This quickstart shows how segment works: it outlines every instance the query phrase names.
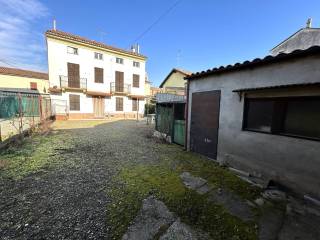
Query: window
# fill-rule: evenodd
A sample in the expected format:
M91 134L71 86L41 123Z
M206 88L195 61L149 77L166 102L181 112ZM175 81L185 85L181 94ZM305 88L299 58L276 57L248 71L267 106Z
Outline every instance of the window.
M80 111L80 97L79 95L75 95L71 94L70 93L69 98L70 111Z
M244 122L243 129L274 134L299 137L320 140L320 97L280 97L278 98L272 98L264 99L254 98L256 99L246 98L245 103Z
M95 52L94 54L94 58L98 60L103 60L103 54Z
M139 101L138 103L138 99L134 99L133 97L132 102L132 111L138 111L139 106L138 105Z
M121 58L116 58L116 63L121 64L123 64L124 60Z
M78 55L78 48L76 48L68 46L67 49L67 53L72 54Z
M117 97L116 100L116 111L123 111L123 98Z
M37 83L35 82L30 82L30 89L33 90L37 90Z
M99 68L95 67L94 69L95 73L95 83L103 83L103 68Z
M132 86L138 88L139 88L139 82L140 76L136 74L133 74L133 81Z
M133 61L133 65L134 67L138 67L139 69L140 65L140 62Z

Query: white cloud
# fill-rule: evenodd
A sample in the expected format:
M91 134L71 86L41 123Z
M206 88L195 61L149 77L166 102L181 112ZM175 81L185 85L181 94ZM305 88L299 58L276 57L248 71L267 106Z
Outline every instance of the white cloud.
M0 0L0 65L9 65L21 68L43 71L47 71L46 54L46 47L43 32L37 32L34 27L41 20L49 16L49 12L45 5L44 5L38 0Z

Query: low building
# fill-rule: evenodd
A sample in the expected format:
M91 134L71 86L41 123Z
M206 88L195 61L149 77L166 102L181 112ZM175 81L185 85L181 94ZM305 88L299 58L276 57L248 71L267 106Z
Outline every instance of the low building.
M50 87L50 92L53 104L53 109L56 113L57 119L75 119L112 117L131 118L142 117L144 112L145 96L145 69L146 57L140 54L138 46L133 47L131 51L124 50L68 33L53 29L46 32Z
M0 89L9 91L13 91L36 92L40 94L48 93L49 84L48 77L47 73L38 72L27 70L15 68L4 67L0 67Z
M176 68L173 68L160 85L161 92L166 93L168 93L180 95L185 95L185 89L186 81L187 80L183 79L191 74L191 72L184 70Z
M320 46L315 46L304 50L296 50L287 54L283 53L275 56L268 56L264 58L211 69L195 73L188 77L188 97L187 146L189 150L197 152L228 165L247 172L256 177L268 181L272 180L298 192L320 198L320 192L319 178L320 158Z
M156 96L156 109L155 124L155 128L160 134L160 136L163 136L168 142L172 142L184 146L185 142L185 103L186 101L185 96L167 93L158 93Z

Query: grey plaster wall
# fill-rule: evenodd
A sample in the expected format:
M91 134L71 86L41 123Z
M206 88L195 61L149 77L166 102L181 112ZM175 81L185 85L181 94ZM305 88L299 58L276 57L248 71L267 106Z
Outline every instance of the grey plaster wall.
M273 179L279 181L297 191L304 193L310 194L316 197L320 197L320 142L295 138L251 132L242 130L244 100L240 100L238 94L232 92L234 89L260 87L278 85L320 81L320 56L307 57L309 58L291 60L287 62L271 64L257 68L211 76L196 80L190 81L189 104L189 122L191 122L191 114L192 92L198 92L216 90L221 90L220 120L218 146L218 155L217 160L229 163L230 165L240 169L260 175L265 179ZM190 140L190 125L189 123L188 136Z
M276 55L280 53L289 53L293 51L299 49L303 49L301 50L307 49L313 46L320 46L320 29L314 28L304 28L299 31L291 37L286 40L278 46L273 49L270 51L271 55Z

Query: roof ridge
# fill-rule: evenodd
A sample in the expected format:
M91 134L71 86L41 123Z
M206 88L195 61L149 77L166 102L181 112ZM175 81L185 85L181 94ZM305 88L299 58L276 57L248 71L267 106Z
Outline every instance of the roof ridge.
M120 52L128 54L133 56L145 58L147 57L139 53L135 53L128 50L123 49L118 47L114 47L101 42L77 35L72 33L66 32L60 30L56 30L50 29L51 30L47 30L45 34L46 36L51 35L57 36L80 42L86 43L95 46L105 48L111 50Z

